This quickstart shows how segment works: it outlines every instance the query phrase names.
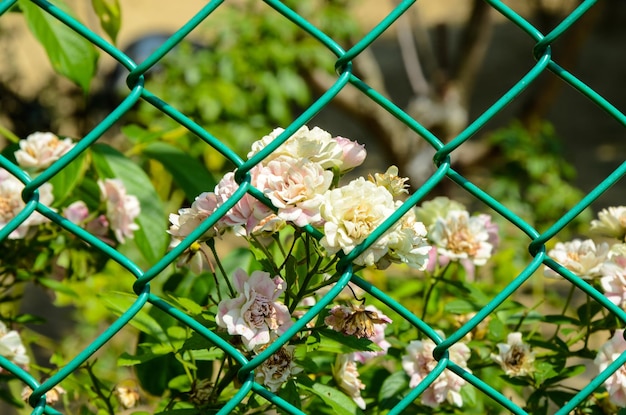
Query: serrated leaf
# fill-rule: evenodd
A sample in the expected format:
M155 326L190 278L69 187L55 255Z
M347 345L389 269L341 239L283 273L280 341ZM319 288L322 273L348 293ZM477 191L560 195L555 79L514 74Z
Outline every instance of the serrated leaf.
M81 87L83 91L88 92L90 83L95 74L98 55L96 48L87 40L60 21L29 0L18 0L19 7L23 12L30 30L44 48L55 71L71 80ZM60 0L55 0L54 5L71 15L70 9Z
M121 13L118 0L92 0L92 5L102 28L112 40L115 45L117 36L121 25Z
M181 150L169 144L161 142L151 142L143 149L143 154L161 163L172 176L174 181L185 193L188 200L193 200L201 193L213 190L216 184L216 181L206 167L197 160Z
M134 234L134 241L142 255L150 264L156 263L165 253L170 238L166 231L167 225L163 206L148 176L140 167L121 153L109 146L101 144L92 145L93 164L100 178L119 178L124 184L128 194L136 196L139 200L141 207L141 212L136 220L140 228Z

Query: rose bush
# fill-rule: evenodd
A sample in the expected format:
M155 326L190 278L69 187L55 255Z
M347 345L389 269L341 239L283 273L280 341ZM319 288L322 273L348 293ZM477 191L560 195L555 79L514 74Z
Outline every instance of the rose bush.
M505 254L511 241L503 237L498 218L442 196L411 203L406 179L396 167L348 180L344 175L365 161L366 149L356 141L304 126L281 143L275 141L284 130L277 129L254 143L248 157L260 160L245 176L233 170L206 188L187 186L187 206L169 214L169 229L164 222L157 231L180 256L150 284L162 299L193 318L194 322L218 336L229 347L221 346L153 307L138 314L135 326L140 331L134 346L110 351L119 367L104 374L94 360L86 364L45 395L49 406L114 412L141 407L162 413L205 413L223 408L238 391L242 362L256 362L251 380L306 413L384 413L399 404L409 413L492 413L500 407L472 386L474 376L517 400L528 413L543 413L575 397L588 362L602 372L624 352L625 337L615 316L590 299L569 295L559 311L539 312L540 306L532 296L514 295L478 321L479 312L512 281L499 278L500 269L511 269ZM138 187L129 160L111 149L95 147L90 158L76 158L78 176L69 190L57 187L68 181L53 180L39 187L39 202L77 228L87 231L97 240L149 264L155 264L164 252L155 251L145 210L152 207L141 187L153 188L149 180ZM14 258L3 263L2 277L11 282L21 275L18 254L25 247L57 257L55 268L35 272L31 281L56 287L58 302L98 281L115 282L119 269L93 241L70 236L37 211L14 228L2 244ZM621 308L626 302L626 227L621 206L603 210L590 225L591 238L552 243L544 273L546 284L559 284L574 275ZM49 377L56 369L41 369L31 347L37 336L24 324L31 317L3 312L0 335L0 360ZM72 146L47 134L35 134L16 147L15 161L30 159L24 167L33 177L71 154ZM613 413L625 405L623 367L609 376L600 389L583 401L582 410L594 413ZM21 196L25 183L5 169L0 177L2 226L10 225L26 205ZM269 412L274 403L254 394L237 407L239 413ZM116 316L128 308L128 299L112 291L101 297ZM86 295L79 311L89 314L92 296ZM395 301L386 300L372 289L381 286ZM27 401L33 390L24 389L17 394ZM277 148L265 158L258 156L269 146ZM242 181L249 181L250 192L240 193ZM59 354L51 361L60 368L64 362ZM405 402L414 387L422 393ZM46 246L50 239L58 240L59 248ZM439 351L446 338L456 339ZM14 383L9 370L1 374ZM89 270L78 267L80 257ZM60 285L49 282L51 274Z

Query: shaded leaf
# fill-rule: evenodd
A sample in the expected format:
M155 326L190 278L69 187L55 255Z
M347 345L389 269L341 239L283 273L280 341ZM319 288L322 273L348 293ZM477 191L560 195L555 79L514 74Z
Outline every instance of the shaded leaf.
M212 191L216 185L216 181L206 167L197 160L181 150L169 144L161 142L151 142L143 149L143 154L161 163L172 176L174 181L185 193L188 200L193 201L195 197L204 192Z

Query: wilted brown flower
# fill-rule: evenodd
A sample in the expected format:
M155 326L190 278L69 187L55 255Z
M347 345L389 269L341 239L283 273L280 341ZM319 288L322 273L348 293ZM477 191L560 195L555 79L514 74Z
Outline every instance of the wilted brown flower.
M364 338L372 339L376 334L374 324L388 324L392 322L389 318L381 314L379 315L376 311L360 306L353 306L336 306L331 309L329 315L325 318L325 322L328 326L336 331L359 338Z

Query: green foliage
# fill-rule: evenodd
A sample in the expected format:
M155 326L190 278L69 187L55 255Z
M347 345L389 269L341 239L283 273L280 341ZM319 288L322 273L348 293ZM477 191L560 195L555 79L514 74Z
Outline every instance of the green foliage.
M195 158L191 157L186 153L174 146L163 142L151 142L144 147L143 152L144 155L161 163L173 177L174 183L185 193L187 200L192 200L198 195L205 191L214 187L216 182L211 173Z
M44 48L55 71L66 77L74 82L87 92L91 81L95 74L98 54L94 46L87 40L58 20L30 1L24 0L18 0L18 4L24 15L31 31ZM62 1L58 0L54 4L68 14L73 14Z
M489 179L486 183L488 193L540 231L543 231L553 224L554 218L562 216L584 197L584 193L572 184L575 177L575 168L564 159L560 140L551 124L547 122L542 123L536 128L531 130L516 122L509 126L495 132L488 136L488 141L498 156L489 162ZM574 233L591 220L591 211L585 211L574 220L568 229ZM567 240L567 235L562 236Z
M306 79L311 70L320 68L332 74L335 56L326 48L295 25L285 23L284 18L270 8L253 1L246 1L234 6L228 4L216 11L200 28L199 48L184 40L160 62L160 70L152 72L146 82L146 88L200 125L240 155L245 155L249 150L251 142L290 122L301 108L309 104L314 94ZM291 6L323 30L332 28L337 41L346 43L357 30L354 20L339 2L291 2ZM224 160L196 137L187 134L177 139L175 146L195 157L202 157L212 172L224 171ZM138 124L152 131L170 131L180 126L147 102L141 102L134 116Z
M121 23L121 12L119 2L118 0L92 0L92 6L99 19L101 26L105 32L115 44L117 37L117 35L120 29Z

